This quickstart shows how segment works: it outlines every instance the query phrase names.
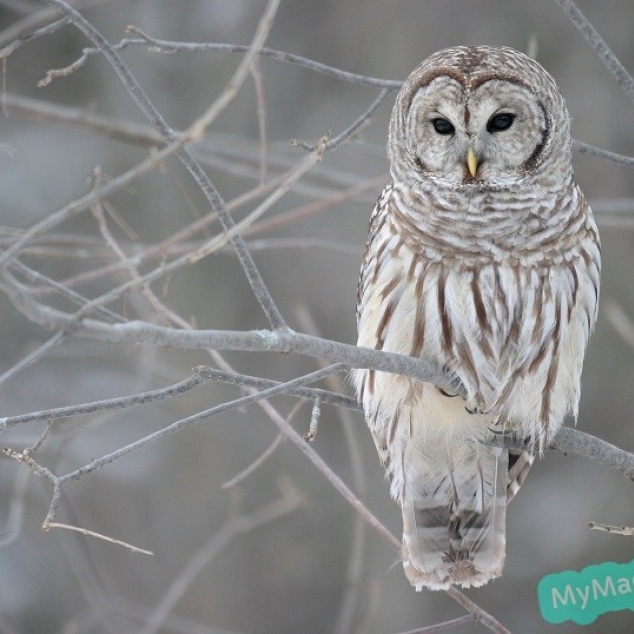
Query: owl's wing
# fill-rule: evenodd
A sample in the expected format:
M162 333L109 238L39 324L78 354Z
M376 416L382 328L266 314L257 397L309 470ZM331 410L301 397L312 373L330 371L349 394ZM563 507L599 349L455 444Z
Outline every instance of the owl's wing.
M357 322L359 322L362 311L367 289L369 284L376 281L377 274L379 270L381 260L385 252L385 248L378 244L378 237L388 216L389 210L389 203L391 196L392 184L386 186L379 196L372 212L369 225L369 230L362 261L361 270L357 288L357 304L356 308Z

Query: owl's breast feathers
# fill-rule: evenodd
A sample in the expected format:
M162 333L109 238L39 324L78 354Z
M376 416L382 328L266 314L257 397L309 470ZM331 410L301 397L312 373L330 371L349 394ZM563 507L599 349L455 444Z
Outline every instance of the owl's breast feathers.
M379 198L372 219L358 291L359 345L424 358L446 366L460 378L468 393L469 405L490 414L493 420L514 428L541 445L560 428L566 414L576 415L583 355L596 319L600 268L598 233L585 199L574 183L568 196L550 204L517 194L492 195L479 192L470 199L461 194L462 208L456 207L456 196L441 192L415 202L407 189L388 186ZM382 373L367 372L360 392L364 401L393 388L404 380ZM402 393L409 398L416 398L416 382L405 380L409 387Z

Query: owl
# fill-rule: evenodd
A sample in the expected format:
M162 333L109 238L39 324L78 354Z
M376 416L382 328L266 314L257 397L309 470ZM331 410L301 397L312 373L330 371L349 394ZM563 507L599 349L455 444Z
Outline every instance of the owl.
M354 383L389 483L391 495L403 510L403 562L406 575L415 589L481 586L501 574L504 565L506 508L523 482L534 458L558 432L566 415L577 416L584 353L597 316L600 270L600 246L596 223L572 172L569 113L554 80L539 64L520 52L502 46L457 47L443 50L428 58L407 78L397 98L390 121L388 148L391 181L380 195L372 215L357 294L358 346L423 358L460 379L466 397L416 379L372 370L355 370ZM490 441L501 433L522 442L518 451L496 448Z

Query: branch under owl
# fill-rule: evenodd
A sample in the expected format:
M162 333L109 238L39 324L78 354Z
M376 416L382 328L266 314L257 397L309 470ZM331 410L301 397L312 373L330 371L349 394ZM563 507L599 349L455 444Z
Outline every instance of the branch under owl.
M556 436L551 441L547 449L561 452L565 455L572 454L586 458L620 472L627 478L634 482L634 454L624 450L601 439L571 427L562 427ZM490 444L511 449L525 449L527 445L510 438L500 437L493 440Z
M29 318L43 326L51 328L60 327L71 330L74 336L110 343L146 343L173 348L280 352L297 354L326 359L335 364L330 371L343 372L353 367L373 369L416 377L445 389L457 390L462 393L454 378L423 360L386 352L362 348L292 331L244 331L180 330L137 321L124 323L108 324L91 319L77 320L54 309L37 304L31 300L16 302L14 298L15 305L32 307L28 312ZM3 419L2 424L4 428L41 420L52 421L102 410L126 408L176 396L194 388L204 381L210 380L253 388L266 393L259 398L283 394L311 400L319 397L320 403L357 411L362 411L356 399L327 390L305 387L307 377L285 383L201 366L195 369L193 376L164 388L130 396L35 412ZM570 427L563 427L551 442L548 449L583 457L618 471L634 482L634 455L599 438ZM510 438L501 437L490 443L508 448L524 449L525 445ZM234 402L223 403L223 411L232 407Z

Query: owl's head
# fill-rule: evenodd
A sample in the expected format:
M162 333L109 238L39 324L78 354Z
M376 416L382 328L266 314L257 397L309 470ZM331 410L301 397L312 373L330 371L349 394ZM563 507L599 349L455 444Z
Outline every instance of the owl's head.
M398 96L391 119L388 147L391 163L392 176L395 181L428 182L454 187L504 188L554 169L559 170L569 168L571 148L569 116L562 96L553 79L539 64L522 53L506 47L476 46L450 48L438 52L423 62L407 79Z

